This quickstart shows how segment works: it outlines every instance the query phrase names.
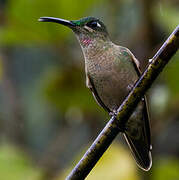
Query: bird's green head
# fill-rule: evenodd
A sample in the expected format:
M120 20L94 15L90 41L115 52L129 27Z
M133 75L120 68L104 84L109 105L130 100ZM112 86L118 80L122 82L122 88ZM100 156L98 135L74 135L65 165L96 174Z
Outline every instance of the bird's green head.
M64 25L72 29L75 34L76 34L79 39L83 44L83 41L87 43L87 44L91 41L95 39L100 39L104 41L109 39L107 30L105 26L102 21L101 22L98 18L92 17L85 17L78 20L73 20L71 21L58 18L48 17L42 17L38 20L44 22L51 22L60 23L58 24Z

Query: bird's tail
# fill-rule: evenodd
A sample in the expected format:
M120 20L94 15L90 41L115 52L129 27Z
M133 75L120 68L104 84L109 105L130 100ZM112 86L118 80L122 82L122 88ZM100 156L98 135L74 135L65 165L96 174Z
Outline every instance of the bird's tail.
M150 137L150 128L148 114L147 108L145 100L139 103L139 104L127 123L125 132L123 133L126 140L138 165L141 168L146 171L147 171L151 168L152 164L151 149L152 149Z

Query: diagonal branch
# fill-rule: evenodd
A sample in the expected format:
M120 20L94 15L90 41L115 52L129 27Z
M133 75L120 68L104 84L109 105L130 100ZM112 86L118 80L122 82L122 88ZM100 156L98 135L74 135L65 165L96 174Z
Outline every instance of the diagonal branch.
M137 105L146 92L150 87L154 81L158 76L165 66L176 52L179 48L179 25L177 27L163 45L155 55L146 69L139 79L135 84L133 88L121 105L118 110L118 115L115 117L113 116L99 135L87 151L82 158L74 168L66 179L67 180L80 180L85 179L100 158L110 145L114 139L120 131L121 124L125 124Z

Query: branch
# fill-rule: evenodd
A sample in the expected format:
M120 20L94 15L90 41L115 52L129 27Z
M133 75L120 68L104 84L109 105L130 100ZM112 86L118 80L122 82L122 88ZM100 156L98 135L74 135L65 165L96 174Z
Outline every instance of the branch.
M130 116L141 99L157 77L174 54L175 54L179 47L179 25L177 27L163 45L159 50L154 56L146 69L139 79L135 84L133 88L129 94L125 99L119 108L118 113L116 117L113 116L99 135L87 151L82 158L74 168L66 179L67 180L80 180L85 179L100 158L110 145L114 139L120 131L121 125L126 123Z

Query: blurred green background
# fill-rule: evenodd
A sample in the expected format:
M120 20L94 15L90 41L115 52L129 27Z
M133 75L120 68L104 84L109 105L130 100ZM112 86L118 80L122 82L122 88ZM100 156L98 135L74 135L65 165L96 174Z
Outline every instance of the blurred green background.
M37 21L40 16L53 16L73 20L86 16L93 16L101 18L107 26L112 40L117 44L128 47L140 61L143 70L148 63L148 59L152 57L170 34L179 23L179 0L173 0L67 0L54 0L50 1L36 0L0 0L0 179L7 180L62 180L79 159L109 119L108 115L95 102L90 92L85 86L84 61L80 47L72 32L68 29L57 24L49 23L41 23ZM144 172L137 167L123 139L119 136L111 146L88 177L87 180L94 180L99 179L110 180L174 180L179 179L179 83L179 53L177 53L154 84L148 93L151 121L153 149L153 168L148 172Z

